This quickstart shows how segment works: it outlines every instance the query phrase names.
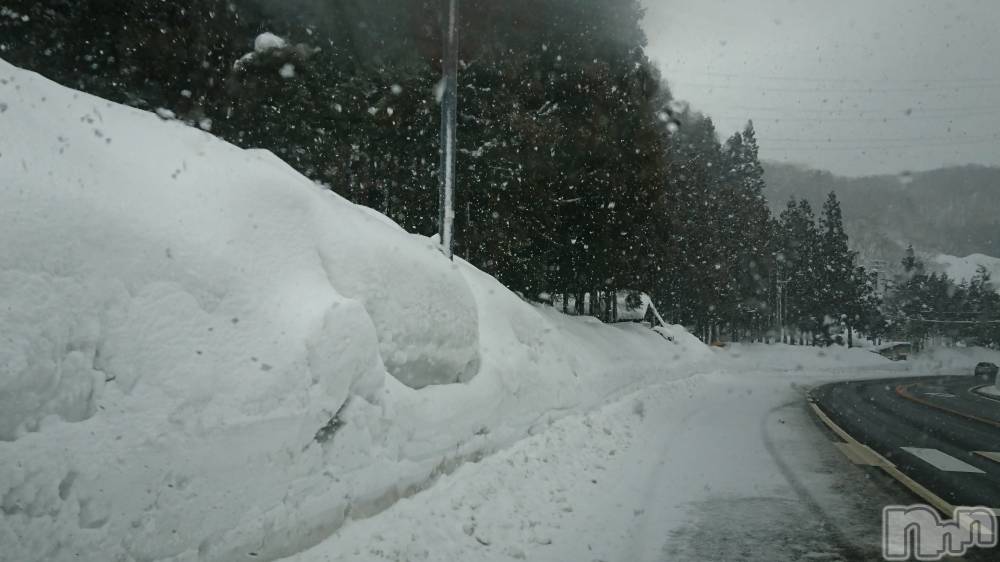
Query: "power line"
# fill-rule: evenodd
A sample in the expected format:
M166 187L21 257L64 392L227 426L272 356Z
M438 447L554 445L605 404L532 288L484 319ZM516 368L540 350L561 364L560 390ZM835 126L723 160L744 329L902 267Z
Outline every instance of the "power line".
M924 141L941 142L945 141L968 142L977 142L993 140L1000 142L1000 138L996 135L985 135L974 137L949 137L945 136L935 137L915 137L881 138L847 139L841 138L837 139L829 138L774 138L762 137L757 140L764 142L774 142L831 143L884 142L913 142Z
M893 79L885 77L880 77L868 79L840 77L829 78L783 75L765 75L746 73L731 73L704 71L704 72L681 69L668 70L664 74L682 73L695 74L706 76L728 78L745 78L763 80L832 83L853 83L868 84L874 82L917 84L945 83L949 84L962 82L975 84L984 83L995 83L1000 85L1000 79L994 78L971 77L965 78L930 78L908 79Z
M732 106L728 109L742 111L752 111L793 112L819 114L833 114L848 113L860 115L874 113L906 114L920 116L930 112L943 115L960 113L961 114L975 112L998 113L998 106L962 107L925 107L917 104L917 106L873 109L863 108L809 108L782 106Z
M910 144L893 144L877 146L822 146L818 143L813 146L773 146L762 143L761 147L773 151L793 151L797 150L810 151L869 151L888 150L911 149L943 147L982 144L984 143L995 142L996 138L987 140L944 143Z
M965 325L974 324L1000 324L1000 319L980 320L945 320L933 319L915 318L903 316L891 316L889 317L895 320L901 320L926 323L941 324L961 324Z
M792 117L770 116L756 116L745 114L713 113L713 117L732 119L746 119L751 118L764 123L777 122L844 122L855 123L862 122L869 123L873 122L906 121L914 122L925 120L952 119L979 118L990 115L1000 115L1000 110L986 112L975 112L964 114L946 115L916 115L900 117L857 117L853 118L841 117Z
M956 315L973 316L981 313L979 311L933 311L935 315Z
M788 93L833 94L843 94L860 93L864 94L883 93L931 93L957 91L965 89L987 89L1000 88L1000 83L996 84L969 85L929 86L922 88L876 88L872 87L864 88L786 88L766 86L752 86L745 84L718 84L669 81L667 84L688 87L708 89L733 89Z

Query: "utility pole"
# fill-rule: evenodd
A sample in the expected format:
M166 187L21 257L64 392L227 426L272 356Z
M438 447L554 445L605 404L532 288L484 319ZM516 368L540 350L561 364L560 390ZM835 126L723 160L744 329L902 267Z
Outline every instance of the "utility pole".
M777 283L777 320L779 325L780 341L781 343L785 343L784 318L782 307L783 302L783 287L780 278Z
M456 139L457 121L457 81L458 57L457 0L443 0L449 4L443 22L443 52L442 59L443 67L441 109L441 125L439 183L439 233L442 250L447 257L453 260L453 226L455 214L454 209Z
M780 339L781 343L786 343L785 318L785 286L787 282L787 279L783 277L781 265L778 266L776 285L777 289L777 314L780 331Z

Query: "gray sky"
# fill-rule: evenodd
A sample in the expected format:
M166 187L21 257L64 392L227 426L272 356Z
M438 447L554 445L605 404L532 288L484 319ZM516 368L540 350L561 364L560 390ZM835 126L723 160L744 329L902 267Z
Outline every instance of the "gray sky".
M760 139L764 159L801 163L851 176L931 169L945 165L971 163L1000 165L1000 0L643 0L647 8L645 27L649 42L648 55L660 66L676 98L689 101L693 107L712 116L722 136L728 136L752 117Z

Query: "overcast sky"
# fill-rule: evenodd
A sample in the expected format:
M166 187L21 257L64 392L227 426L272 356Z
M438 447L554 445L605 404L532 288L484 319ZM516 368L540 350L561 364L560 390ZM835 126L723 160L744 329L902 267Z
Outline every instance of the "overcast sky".
M1000 0L644 0L647 8L645 27L649 42L648 54L661 68L675 96L711 116L724 137L741 128L748 118L754 119L764 159L802 163L851 176L932 169L943 165L972 163L1000 165Z

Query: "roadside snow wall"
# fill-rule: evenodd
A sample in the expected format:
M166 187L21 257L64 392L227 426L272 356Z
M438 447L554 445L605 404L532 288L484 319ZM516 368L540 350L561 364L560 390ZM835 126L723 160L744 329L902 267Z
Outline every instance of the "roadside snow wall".
M407 234L388 219L321 189L266 151L243 151L194 128L67 89L0 60L0 404L0 561L52 560L270 560L315 544L349 518L363 517L430 482L437 473L541 429L562 412L591 408L610 397L665 377L708 353L690 340L672 342L637 326L610 327L525 304L491 278L464 263L447 261L428 239Z

